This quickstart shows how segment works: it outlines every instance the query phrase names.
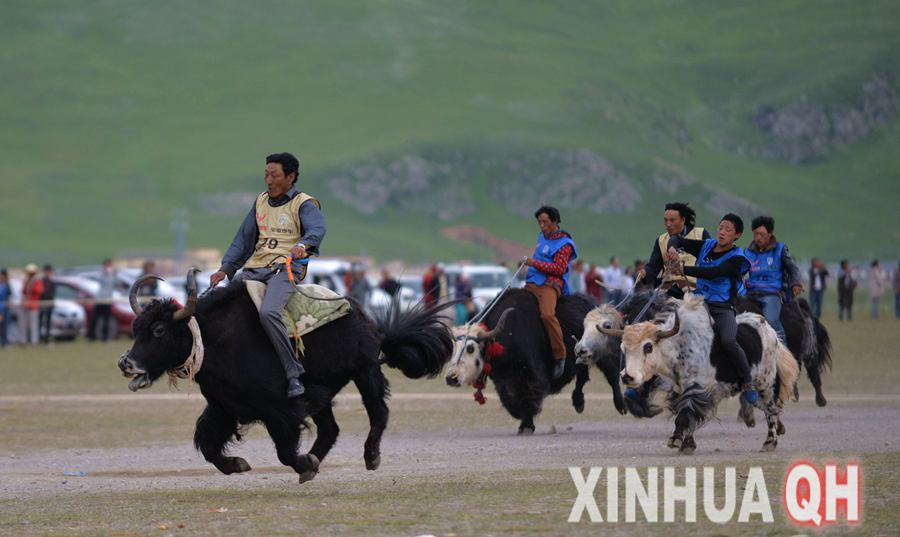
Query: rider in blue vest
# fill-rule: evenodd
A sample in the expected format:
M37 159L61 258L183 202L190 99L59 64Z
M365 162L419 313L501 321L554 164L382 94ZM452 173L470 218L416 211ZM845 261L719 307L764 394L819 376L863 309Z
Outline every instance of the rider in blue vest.
M574 242L569 234L559 227L561 220L559 212L555 207L543 206L536 211L535 216L540 230L533 255L526 258L524 262L529 268L527 272L525 289L537 298L542 322L551 344L551 348L555 362L551 374L554 379L561 377L565 370L567 351L563 337L562 329L556 316L556 307L559 297L570 294L569 282L570 262L578 256Z
M714 323L714 330L720 343L736 370L742 392L742 398L746 403L753 404L758 400L758 393L753 387L750 368L746 355L737 341L737 326L734 305L736 298L745 294L742 277L749 271L750 263L742 249L734 244L743 232L743 221L736 215L729 213L722 218L719 224L716 239L696 240L687 239L677 236L671 237L668 243L668 261L676 265L672 269L675 274L682 274L696 278L697 294L703 295ZM679 247L697 258L695 266L684 266L678 252Z
M752 222L753 240L745 252L751 264L747 284L749 297L760 304L764 317L775 330L782 343L786 343L784 328L780 320L783 296L789 299L800 294L803 290L800 271L784 243L778 242L773 234L774 228L774 218L767 216L757 216Z

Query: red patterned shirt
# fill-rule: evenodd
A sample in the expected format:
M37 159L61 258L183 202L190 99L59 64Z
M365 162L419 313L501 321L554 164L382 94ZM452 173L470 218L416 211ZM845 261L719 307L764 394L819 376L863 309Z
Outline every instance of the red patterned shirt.
M569 261L573 252L573 248L570 244L566 244L558 250L555 255L552 263L534 260L533 266L537 271L546 275L547 279L544 285L549 285L561 291L563 288L563 277L568 268ZM568 234L561 230L548 237L553 240L568 236Z

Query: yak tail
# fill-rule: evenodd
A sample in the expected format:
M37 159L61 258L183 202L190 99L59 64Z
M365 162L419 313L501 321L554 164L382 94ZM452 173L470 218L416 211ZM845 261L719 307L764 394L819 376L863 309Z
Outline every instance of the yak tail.
M826 367L830 370L832 369L832 350L830 337L825 327L819 320L814 317L812 318L814 325L815 333L818 349L818 361L817 366L820 373L825 371Z
M793 392L793 388L799 377L799 366L797 360L786 346L776 339L777 345L775 350L776 356L776 367L779 384L778 389L778 399L783 402L788 401Z
M829 334L823 324L813 315L812 310L808 302L802 298L798 298L798 305L803 312L806 322L811 324L810 337L814 340L810 343L815 346L814 352L809 353L809 357L814 359L814 363L806 363L807 368L811 368L815 367L820 373L824 373L826 369L832 370L832 347Z
M387 313L375 320L381 335L381 362L399 370L406 376L413 379L437 376L449 360L453 351L453 342L446 315L441 312L448 308L455 305L455 301L427 309L422 303L404 311L400 311L399 305L392 301Z

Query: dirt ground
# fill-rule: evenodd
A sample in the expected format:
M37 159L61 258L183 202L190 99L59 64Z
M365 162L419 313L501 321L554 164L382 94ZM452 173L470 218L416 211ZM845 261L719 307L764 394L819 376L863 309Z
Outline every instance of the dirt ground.
M83 494L88 505L103 504L114 498L178 498L180 494L207 496L209 502L228 503L233 511L245 503L232 494L263 495L276 491L299 496L333 495L350 490L375 491L406 486L427 504L463 503L460 521L427 515L408 526L361 528L364 534L411 535L421 531L443 535L493 533L493 528L473 527L465 510L480 500L442 495L442 485L478 488L503 477L506 486L515 489L518 475L533 493L548 482L545 499L523 500L522 526L501 527L499 532L515 534L580 533L592 527L565 523L577 492L566 470L571 466L736 466L741 473L751 466L764 466L777 505L783 468L791 461L803 458L818 460L860 460L878 453L888 456L891 465L900 459L900 396L832 396L828 408L817 408L809 401L789 405L784 418L787 430L774 453L759 453L766 432L761 424L749 430L735 420L737 406L732 400L721 407L718 418L697 434L698 450L693 456L678 456L663 446L673 424L668 419L639 420L611 415L609 397L591 396L584 415L576 415L562 395L548 401L534 437L515 436L516 423L495 404L479 409L463 394L398 393L391 405L395 420L383 439L381 468L375 472L365 471L361 453L366 429L353 395L340 398L336 414L345 429L314 482L298 485L294 472L279 465L271 443L258 428L231 452L247 459L254 471L240 475L222 476L193 449L190 440L191 425L202 403L196 395L182 418L183 440L159 442L148 439L138 447L43 449L39 447L1 456L0 504L14 520L0 518L0 532L15 530L15 534L59 533L55 522L41 521L48 504L79 506L74 499ZM40 403L53 406L102 405L115 411L129 395L66 396L48 397L0 396L0 405ZM78 518L67 534L142 535L177 529L177 522L123 526ZM145 404L155 407L183 403L184 394L147 394ZM894 480L876 488L867 483L867 496L897 497L900 489ZM441 425L450 416L465 416L470 421L451 428ZM326 533L356 534L355 526L330 527ZM260 527L263 532L284 529L277 525ZM211 504L207 511L230 508ZM592 410L602 418L588 420ZM555 507L539 507L549 500ZM538 524L529 528L529 516ZM308 436L302 445L311 446Z
M254 469L242 475L222 476L192 448L193 427L204 403L196 387L170 391L163 383L137 395L129 392L114 363L127 342L104 345L79 343L44 349L13 349L0 356L0 536L127 536L362 535L459 537L465 535L685 535L699 536L900 535L900 368L895 367L900 348L895 322L842 324L831 318L827 324L835 342L835 371L825 378L828 407L815 407L808 379L800 380L801 402L787 404L782 418L787 430L774 453L759 452L766 435L761 414L753 430L736 421L737 401L722 403L717 417L696 434L697 452L681 457L664 446L673 426L671 419L638 420L615 413L607 384L596 374L586 390L587 405L583 414L575 414L569 399L570 388L546 401L534 437L516 437L517 423L502 408L493 392L484 407L473 403L471 389L451 389L438 379L412 381L386 369L392 383L391 419L382 444L382 466L375 472L365 470L362 454L368 421L358 396L348 389L337 398L335 412L342 433L314 481L299 485L296 474L281 466L262 427L254 427L231 452L245 458ZM698 505L698 523L616 523L566 522L578 494L568 467L636 467L638 471L670 465L682 476L684 467L736 467L740 494L751 466L763 469L775 521L719 525L707 521ZM815 462L861 463L864 518L858 526L837 525L821 530L797 527L786 516L780 495L787 467L801 458ZM314 432L304 436L301 450L310 448ZM597 486L598 504L606 496Z

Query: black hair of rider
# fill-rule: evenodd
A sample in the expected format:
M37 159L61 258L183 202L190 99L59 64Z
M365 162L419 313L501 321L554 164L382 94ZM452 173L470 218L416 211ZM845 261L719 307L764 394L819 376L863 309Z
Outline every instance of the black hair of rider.
M767 216L757 216L752 220L751 227L754 230L761 226L765 227L766 231L771 234L774 230L775 224L774 218Z
M266 157L266 164L274 163L281 164L283 172L286 177L292 173L296 174L292 183L295 184L298 176L299 176L299 168L300 164L298 159L293 154L286 152L272 154Z
M738 216L732 213L728 213L722 217L721 221L727 221L731 222L734 226L735 230L738 234L742 234L744 227L743 220Z
M695 211L689 207L688 203L678 202L670 202L665 205L665 210L673 210L678 211L681 217L685 219L686 227L691 228L694 226L696 217Z
M559 211L554 207L545 205L540 207L534 214L534 217L537 218L542 214L546 214L551 221L552 222L557 224L561 223L561 219Z

